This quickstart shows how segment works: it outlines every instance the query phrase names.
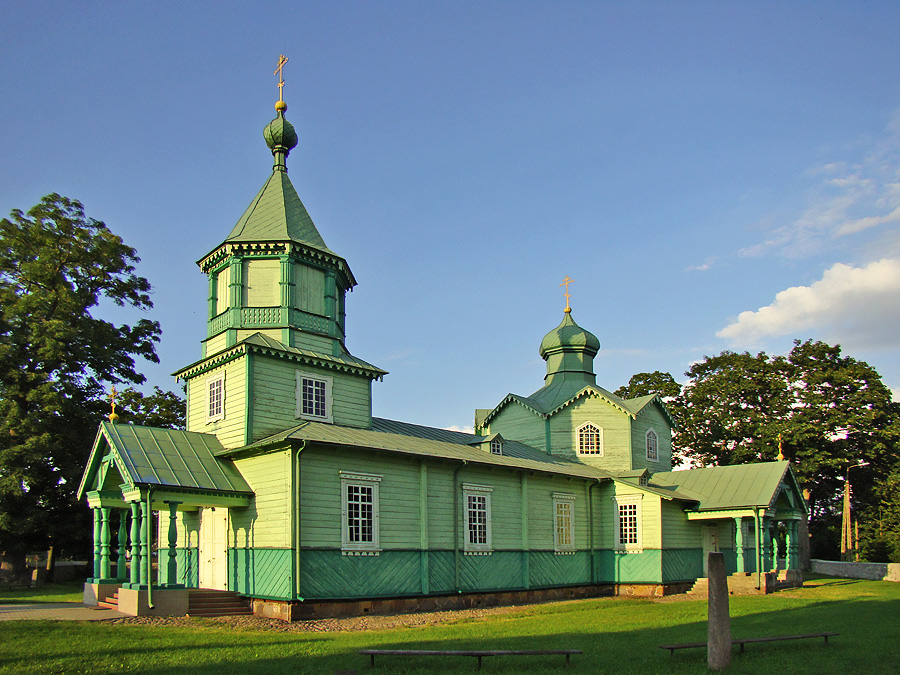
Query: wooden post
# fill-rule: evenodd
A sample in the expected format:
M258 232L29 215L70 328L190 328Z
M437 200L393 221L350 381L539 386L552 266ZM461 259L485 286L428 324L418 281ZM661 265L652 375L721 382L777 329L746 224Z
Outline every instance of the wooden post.
M120 515L119 520L119 526L117 538L117 556L116 579L123 582L127 580L126 571L127 529L127 522L128 512L124 509L117 509Z
M736 526L735 538L736 568L737 573L744 573L745 571L743 534L742 521L742 517L735 517L734 519Z
M140 536L140 503L135 501L130 503L131 511L131 564L129 580L131 587L136 588L139 586L140 582L139 570L141 565Z
M172 501L168 501L169 509L168 550L167 577L167 586L178 586L177 563L177 507L180 502Z
M110 565L110 547L111 539L109 523L110 511L110 507L101 507L100 558L100 578L105 581L109 579L111 574Z
M151 512L146 503L138 503L142 513L142 526L139 532L140 562L139 569L140 575L140 586L145 587L149 585L151 574L151 543L145 532L149 533L149 526L148 521L151 517Z
M711 552L708 557L708 667L714 671L723 670L730 665L731 657L731 638L729 604L727 581L724 556L721 552Z
M102 577L101 564L101 518L100 507L93 507L93 537L94 541L93 560L93 580L96 584Z

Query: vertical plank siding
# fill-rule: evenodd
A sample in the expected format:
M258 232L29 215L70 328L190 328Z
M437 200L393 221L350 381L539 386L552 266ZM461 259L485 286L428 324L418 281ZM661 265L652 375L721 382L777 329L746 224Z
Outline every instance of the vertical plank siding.
M595 396L585 396L560 411L549 419L555 454L560 454L580 461L586 464L610 470L631 470L631 420L628 414L614 407L606 401ZM603 455L577 455L578 428L590 421L603 429Z
M634 469L648 469L652 472L667 471L671 468L671 436L668 422L656 404L651 404L642 410L632 422L632 463ZM651 427L656 432L658 441L658 461L646 460L646 433Z
M229 548L288 547L292 546L290 502L291 452L285 449L267 454L235 460L236 466L256 494L249 507L230 509Z
M240 358L192 378L187 383L188 407L187 430L214 434L225 447L238 447L244 444L244 437L246 394L246 359ZM223 418L212 422L207 422L207 403L208 381L224 372L225 377L224 404L225 413Z

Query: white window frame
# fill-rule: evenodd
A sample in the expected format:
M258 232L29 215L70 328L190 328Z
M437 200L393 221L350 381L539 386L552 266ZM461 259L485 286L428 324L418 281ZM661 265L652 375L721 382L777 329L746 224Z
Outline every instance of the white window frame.
M462 483L464 534L464 553L468 555L489 555L492 551L492 529L491 494L493 490L491 486L468 483ZM471 534L474 523L472 517L469 502L470 497L483 500L485 516L485 542L471 543Z
M296 418L329 423L333 422L333 402L332 391L333 377L309 373L297 370L296 373L296 387L295 391L296 405L295 414ZM325 415L319 415L303 412L303 393L304 381L309 381L324 384L325 410Z
M555 492L551 494L553 498L554 549L557 554L575 553L575 503L576 499L575 494ZM567 517L569 522L564 522ZM564 532L566 536L561 536Z
M501 440L497 438L490 440L490 450L491 454L499 455L503 455L503 444Z
M659 462L659 436L654 428L649 428L645 434L645 454L647 461ZM653 452L651 455L651 445Z
M205 408L206 422L209 423L225 419L225 402L226 398L225 377L225 373L223 372L205 379ZM213 403L213 388L218 384L219 394L219 408L217 412L210 410Z
M576 432L576 440L577 454L580 455L601 457L604 456L604 432L601 426L589 421L579 426ZM593 427L597 432L598 436L596 450L590 451L583 450L583 442L582 433L589 427Z
M619 552L635 553L643 551L642 534L642 501L643 495L623 495L612 497L614 509L614 520L615 550ZM630 511L633 506L633 514L628 515L635 518L634 542L622 542L621 538L622 522L622 507L627 507Z
M380 545L380 527L379 486L382 479L381 475L357 472L339 471L341 486L341 531L341 549L343 555L378 555L381 550ZM350 502L348 492L350 487L360 488L371 490L372 500L372 514L371 519L372 541L351 541L350 512Z

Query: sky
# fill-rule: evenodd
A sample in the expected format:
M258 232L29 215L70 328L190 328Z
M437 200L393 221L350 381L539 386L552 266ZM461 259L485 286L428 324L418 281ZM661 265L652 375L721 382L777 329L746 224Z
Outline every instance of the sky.
M289 176L328 246L347 260L359 284L347 298L347 347L354 355L391 372L373 387L374 415L439 427L470 428L475 408L494 408L508 392L528 395L542 386L545 367L537 352L543 336L563 319L563 278L569 275L573 318L602 341L595 365L598 384L613 391L638 372L667 371L682 383L692 363L725 350L787 354L795 340L821 339L872 365L895 392L900 392L900 89L900 2L467 2L82 2L12 1L0 4L0 216L29 208L51 191L73 198L139 252L139 272L152 283L154 308L141 316L161 322L160 364L139 364L150 386L180 387L169 374L198 359L205 332L207 283L195 262L223 241L270 173L273 161L261 135L278 99L274 70L279 54L286 54L284 99L301 142L288 159ZM118 321L135 321L138 314L103 305L96 314Z

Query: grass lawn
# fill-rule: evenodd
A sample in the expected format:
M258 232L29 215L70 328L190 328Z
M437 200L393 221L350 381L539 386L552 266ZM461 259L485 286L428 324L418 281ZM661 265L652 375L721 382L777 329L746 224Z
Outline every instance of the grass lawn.
M563 657L497 657L485 659L482 673L556 672L563 673L706 673L706 652L702 649L681 651L672 656L656 646L663 643L705 640L706 603L702 600L664 601L609 598L531 606L516 612L431 626L375 631L304 633L230 629L201 618L189 627L117 625L100 622L51 622L9 621L0 623L0 673L173 673L304 673L328 675L342 670L363 673L474 673L475 658L383 657L374 669L355 651L360 648L437 649L516 649L571 648L584 650L566 670ZM804 588L764 597L731 597L732 631L735 638L832 630L841 633L824 648L821 640L749 645L744 655L735 651L729 673L786 675L792 673L900 673L900 583L815 578Z
M40 603L57 602L82 602L83 598L84 580L45 585L38 589L5 590L0 586L0 604Z

